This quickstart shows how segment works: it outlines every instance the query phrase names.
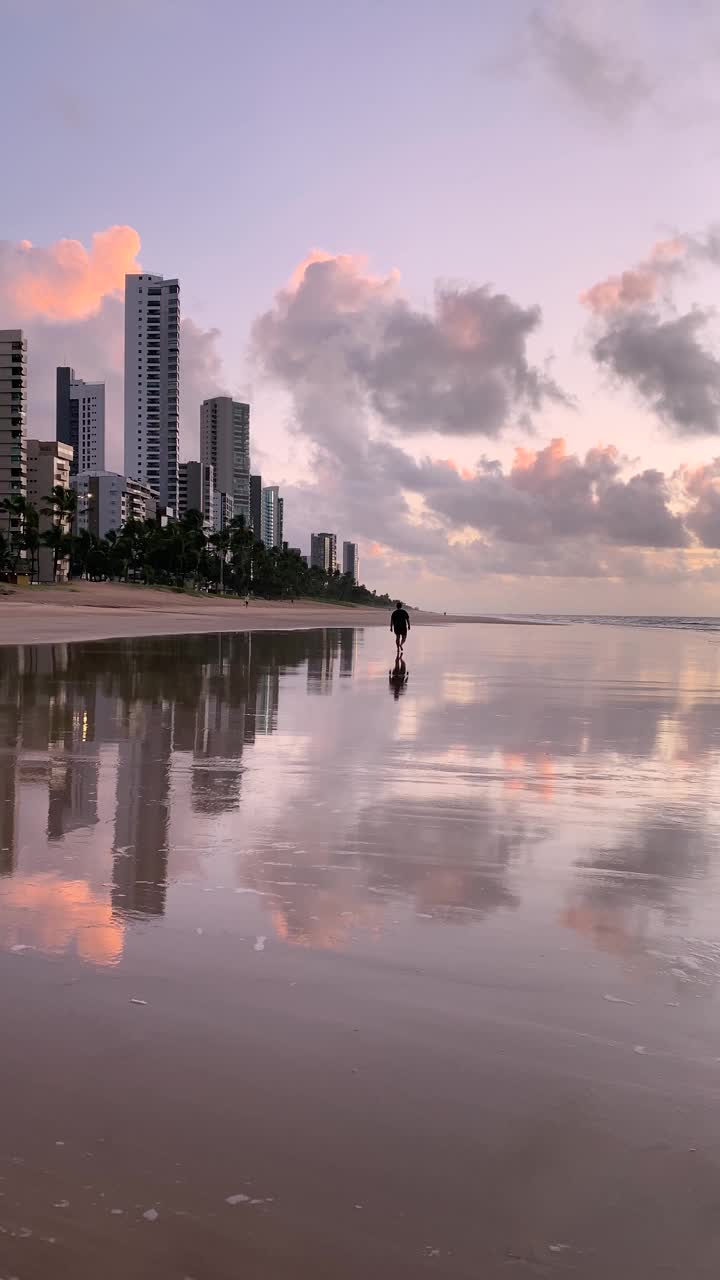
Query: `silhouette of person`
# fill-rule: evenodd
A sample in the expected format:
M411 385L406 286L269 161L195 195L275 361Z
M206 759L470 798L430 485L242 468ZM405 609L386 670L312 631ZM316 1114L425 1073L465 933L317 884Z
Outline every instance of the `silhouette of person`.
M405 692L409 674L407 670L405 662L398 649L398 652L394 666L389 672L389 684L390 690L396 700L398 700L401 694Z
M404 609L401 601L396 601L396 607L391 616L390 623L390 628L395 634L397 652L399 656L403 648L410 626L410 620L408 612Z

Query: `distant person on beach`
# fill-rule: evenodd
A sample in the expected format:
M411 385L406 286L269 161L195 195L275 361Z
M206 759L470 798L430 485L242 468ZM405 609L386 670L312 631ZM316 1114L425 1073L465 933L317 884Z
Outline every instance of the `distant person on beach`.
M410 620L408 612L404 609L401 601L396 601L396 607L391 616L390 624L390 628L395 634L397 651L399 655L405 643L410 626Z

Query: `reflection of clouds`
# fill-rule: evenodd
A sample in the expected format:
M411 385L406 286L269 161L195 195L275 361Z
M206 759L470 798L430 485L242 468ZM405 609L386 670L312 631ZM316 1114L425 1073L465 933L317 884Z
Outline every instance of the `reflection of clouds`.
M498 909L515 909L520 903L508 882L514 852L534 840L522 823L490 807L476 804L470 808L444 792L445 799L414 800L401 795L385 795L375 804L362 807L352 822L316 801L295 813L293 828L297 843L269 852L267 840L243 857L240 876L244 885L260 890L278 936L290 942L323 949L342 946L357 930L378 934L384 930L388 903L405 900L419 913L452 924L477 923Z
M321 950L337 949L348 943L355 930L362 929L366 932L381 933L382 927L383 907L373 903L354 902L352 892L343 893L342 888L334 890L303 886L290 899L272 906L270 913L275 934L281 940L291 944Z
M398 895L412 899L417 909L457 923L480 919L500 908L515 908L519 903L507 880L514 851L528 840L528 833L520 822L505 819L501 812L483 805L466 806L448 796L444 801L386 797L383 803L364 808L350 837L350 845L357 850L357 859L364 869L366 888L380 891L391 897Z
M344 947L361 933L377 938L400 905L441 922L480 923L497 910L512 910L544 880L548 864L531 858L541 839L553 869L573 884L562 921L607 951L628 955L677 913L678 889L707 874L708 819L694 802L719 782L720 734L712 654L704 674L697 639L583 629L418 629L413 635L412 679L398 703L388 700L388 637L380 631L356 637L346 631L174 637L26 649L0 672L0 761L9 765L0 784L0 868L14 884L33 883L39 919L49 916L50 883L71 886L58 892L57 920L70 918L63 896L97 922L51 933L90 960L103 944L78 942L105 928L107 907L97 889L112 879L117 924L138 914L162 916L174 877L198 874L260 890L279 937L310 948ZM658 795L667 813L686 813L688 823L663 821L660 804L648 823L642 810ZM106 953L111 961L118 935L110 933ZM79 884L91 892L83 906Z
M72 945L80 958L98 965L114 964L120 959L123 949L123 924L114 917L109 900L98 893L84 880L63 880L50 872L29 877L17 877L7 884L0 898L0 918L4 917L3 932L7 945L31 945L48 952L68 950Z
M561 915L561 923L587 937L597 949L626 957L648 950L654 936L671 920L683 919L684 905L678 894L687 883L706 875L710 861L710 854L701 814L681 820L663 819L649 813L628 836L614 847L597 850L575 863L581 880Z

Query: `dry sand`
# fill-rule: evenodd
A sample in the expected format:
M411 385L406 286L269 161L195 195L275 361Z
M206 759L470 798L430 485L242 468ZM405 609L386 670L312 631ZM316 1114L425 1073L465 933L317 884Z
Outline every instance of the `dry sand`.
M241 599L178 593L168 589L126 584L78 582L46 587L0 587L0 644L58 643L128 637L249 630L276 630L321 627L388 625L388 613L385 609L318 603L301 598L295 602L252 600L247 608ZM463 619L416 610L411 613L412 625L434 625Z

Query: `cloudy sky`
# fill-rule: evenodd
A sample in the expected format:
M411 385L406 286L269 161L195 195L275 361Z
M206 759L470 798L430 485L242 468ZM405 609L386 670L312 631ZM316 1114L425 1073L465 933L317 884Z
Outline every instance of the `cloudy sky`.
M121 7L79 0L0 0L4 44L13 52L0 79L1 118L18 122L0 205L0 326L23 325L30 340L30 435L54 434L54 365L70 362L81 377L108 381L109 466L122 462L122 288L125 271L144 269L180 278L183 321L182 455L197 457L200 399L221 389L251 399L254 466L285 487L288 539L307 550L310 529L330 528L361 543L362 578L424 606L483 611L720 612L720 329L714 307L720 281L720 13L706 0L444 0L232 0L125 0Z

